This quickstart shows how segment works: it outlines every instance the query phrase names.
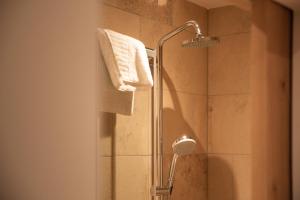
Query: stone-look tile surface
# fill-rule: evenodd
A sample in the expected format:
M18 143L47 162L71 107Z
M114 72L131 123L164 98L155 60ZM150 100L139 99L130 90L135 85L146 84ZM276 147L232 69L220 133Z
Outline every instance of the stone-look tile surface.
M227 95L223 96L210 96L208 102L208 153L224 153L243 154L247 154L251 153L250 142L251 139L250 134L250 127L249 123L250 116L249 99L249 95Z
M237 200L235 197L234 191L233 176L232 162L232 158L231 156L221 155L209 155L208 158L208 200Z
M180 200L184 199L189 200L207 200L207 156L204 154L193 154L195 155L190 155L179 157L177 161L173 191L171 198L173 200ZM166 182L168 178L169 168L170 164L172 160L172 155L169 154L164 157L164 181Z
M133 117L104 113L99 117L100 128L105 129L100 136L102 155L113 157L103 157L104 162L103 175L104 173L103 184L108 184L103 188L104 196L100 199L109 200L113 199L118 200L128 199L139 200L150 199L151 157L142 155L151 155L150 108L150 94L146 92L137 92L135 110ZM169 147L165 153L171 152L171 144L177 137L185 133L193 136L197 139L198 145L195 153L201 153L206 152L207 146L207 96L202 96L207 94L207 49L182 49L181 44L182 40L193 38L194 34L186 31L166 42L165 50L164 97L164 104L165 128L167 133L164 145ZM197 7L184 1L176 1L172 6L172 1L168 1L164 6L158 6L164 1L158 0L140 0L136 1L130 0L99 0L99 4L103 4L101 17L99 21L99 26L120 32L142 40L147 47L155 48L160 37L187 20L193 18L199 21L203 32L207 30L206 19L207 12L200 7L197 13ZM190 156L178 158L176 181L172 199L207 199L207 162L206 155L194 154ZM176 94L175 103L170 94ZM167 169L171 158L168 153ZM174 16L171 9L179 14ZM184 10L180 11L181 5ZM172 26L173 20L176 25ZM106 124L102 128L101 124Z
M100 180L99 182L100 186L99 189L100 199L103 200L112 200L113 198L113 187L114 189L113 182L114 182L113 179L114 179L113 170L112 165L113 167L113 157L100 157L99 160L99 166L98 164L99 170L99 176Z
M135 38L139 38L139 24L140 26L139 20L139 16L134 14L129 13L113 7L104 5L101 5L100 12L101 12L99 18L99 27L103 28L107 28L127 35L131 36Z
M101 0L104 4L108 5L121 9L127 12L133 13L146 18L158 21L162 23L168 24L172 24L172 20L171 15L172 9L171 11L172 0L168 0L164 2L160 0Z
M208 12L209 35L216 36L226 35L244 32L250 32L251 26L251 15L249 11L242 10L237 7L233 6L228 6L224 7L211 9Z
M151 155L151 99L151 95L150 91L138 91L135 95L135 100L134 111L133 115L129 116L122 115L118 114L106 113L100 113L99 122L99 127L101 128L100 135L100 149L101 155L109 156L122 155Z
M235 189L236 199L239 200L252 200L252 194L251 196L252 191L251 186L252 186L251 175L251 168L252 164L251 160L251 156L241 156L235 155L237 156L233 156L233 166L234 174L233 181L235 184Z
M163 70L164 86L163 84L164 89L173 90L181 92L185 92L189 93L205 95L207 94L207 49L203 48L182 48L181 45L184 40L188 40L194 37L194 34L186 31L174 37L165 44L164 49L164 72Z
M115 114L104 113L101 118L100 126L102 129L101 142L101 149L102 155L149 155L151 151L150 148L151 141L150 126L150 98L151 100L150 91L142 91L136 92L135 99L135 110L133 116L127 116ZM139 39L140 31L140 17L136 15L111 6L104 5L100 3L101 5L99 26L103 28L108 28ZM110 2L114 4L114 1Z
M100 143L99 145L100 151L100 155L103 156L112 156L114 152L113 148L112 150L113 144L112 146L113 138L114 133L115 135L116 118L116 114L111 113L99 112L98 117L98 122L97 126L98 130L98 135Z
M194 33L191 33L186 31L172 38L165 43L163 51L164 57L164 89L186 92L197 94L207 94L207 49L189 49L181 47L181 43L185 40L190 39L194 37ZM167 25L163 25L159 23L152 20L141 18L141 32L140 37L147 47L156 48L158 42L161 37L173 29L173 27Z
M117 156L115 159L115 177L114 182L115 188L114 190L115 200L123 200L127 199L134 200L150 200L151 176L151 156Z
M122 200L126 199L139 200L150 200L151 174L150 168L151 164L151 156L116 156L114 157L100 157L100 182L101 190L100 194L101 200Z
M208 200L218 200L222 199L227 200L251 200L251 160L250 156L236 155L227 155L218 154L214 155L208 155Z
M184 134L190 135L197 140L197 144L196 149L194 153L205 153L207 148L207 97L199 95L194 95L164 90L163 109L163 133L164 131L163 140L164 154L172 153L172 144L176 139Z
M239 34L223 37L220 38L220 43L213 47L209 48L208 53L208 92L210 95L221 94L244 94L249 92L249 78L250 80L249 71L250 36L250 33L242 33L244 34Z
M116 124L114 137L113 144L115 151L116 155L151 155L151 91L139 91L135 93L135 100L134 111L133 115L129 116L121 115L117 114L116 119Z
M155 49L157 46L159 39L164 35L172 30L173 28L171 25L163 24L157 21L156 21L142 17L140 19L140 37L143 42L147 47Z
M200 26L201 30L203 34L207 34L207 9L200 7L193 3L191 3L185 0L173 0L172 8L172 12L173 26L177 27L180 26L186 22L190 20L194 20L198 22ZM193 28L192 28L187 29L191 31L194 33L194 32Z

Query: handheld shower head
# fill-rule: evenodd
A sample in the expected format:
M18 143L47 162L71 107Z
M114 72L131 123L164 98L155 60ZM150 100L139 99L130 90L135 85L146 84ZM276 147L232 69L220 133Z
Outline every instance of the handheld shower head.
M172 161L170 168L169 175L168 183L168 187L171 193L172 191L174 179L175 169L178 156L186 155L191 154L193 150L194 150L196 145L196 141L190 137L186 135L184 135L177 139L176 139L172 145L173 151L174 153Z
M176 139L172 145L173 150L174 154L176 154L180 156L182 155L186 155L191 153L194 149L196 145L196 141L190 137L186 135L184 135L177 139Z

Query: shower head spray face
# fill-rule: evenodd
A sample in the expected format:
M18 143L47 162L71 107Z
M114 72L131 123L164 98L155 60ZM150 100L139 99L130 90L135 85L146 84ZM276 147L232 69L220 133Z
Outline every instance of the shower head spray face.
M192 152L195 148L196 144L196 141L190 137L186 135L183 135L175 141L174 142L172 145L173 150L174 154L176 154L180 156L182 155L186 155L192 153Z
M209 47L219 43L219 39L218 37L214 37L199 35L196 36L196 37L191 40L186 40L182 43L182 47L189 48L200 48Z
M196 141L190 137L186 135L184 135L182 136L176 140L174 142L172 145L173 151L174 153L171 165L170 166L168 183L168 187L170 190L170 194L172 191L174 179L175 170L177 159L179 156L191 154L195 148L196 144Z

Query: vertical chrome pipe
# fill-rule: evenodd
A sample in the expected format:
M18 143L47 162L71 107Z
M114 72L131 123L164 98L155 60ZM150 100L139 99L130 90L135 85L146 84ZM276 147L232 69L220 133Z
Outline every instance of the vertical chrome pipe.
M168 188L171 188L171 192L172 191L174 179L175 172L176 162L177 162L178 154L174 154L172 160L172 162L170 166L169 172L168 185L167 183Z
M157 175L159 178L157 187L163 187L163 46L166 41L191 26L194 27L196 34L196 38L202 34L199 27L198 23L192 20L188 21L181 26L168 33L161 38L158 43L156 51L156 66L154 70L154 90L153 95L154 93L153 104L154 108L153 109L153 129L155 136L156 144L156 154L158 163L157 164Z

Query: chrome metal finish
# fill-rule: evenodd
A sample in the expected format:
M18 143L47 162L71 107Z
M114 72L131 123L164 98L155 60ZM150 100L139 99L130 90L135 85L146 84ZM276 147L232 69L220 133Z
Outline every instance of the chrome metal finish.
M201 35L201 31L199 26L197 22L192 20L185 23L181 26L168 33L161 38L158 43L156 55L157 60L156 58L157 65L155 69L153 74L154 76L154 102L153 101L154 109L154 116L153 125L154 135L156 135L157 148L158 164L158 169L157 174L159 178L158 187L161 187L163 184L163 169L162 165L163 161L162 151L163 153L162 136L163 126L162 122L163 98L163 75L162 71L163 67L163 46L166 41L183 31L189 27L193 26L196 33L196 36Z
M147 55L147 56L151 58L155 58L156 56L156 51L153 49L147 47L146 49Z
M166 41L185 30L189 27L193 27L195 32L195 40L187 41L182 44L183 47L204 47L211 46L210 44L216 43L217 38L204 37L201 32L199 25L196 21L191 20L186 22L186 23L163 36L159 41L156 50L156 65L153 69L154 84L152 96L152 120L153 142L152 146L153 148L153 160L157 162L153 166L155 167L154 172L158 180L155 179L153 187L155 192L151 193L155 196L160 195L167 190L170 194L172 190L173 178L175 170L176 161L179 154L174 155L171 167L170 168L169 178L168 182L167 187L163 187L163 154L162 156L163 148L163 125L162 121L163 103L163 46Z
M153 155L151 159L151 172L152 176L151 179L152 185L156 185L156 180L158 176L157 173L157 168L158 170L157 162L158 164L156 153L157 155L156 145L157 147L155 140L156 142L156 135L154 134L152 134L152 155ZM149 60L150 68L153 74L155 74L157 62L156 64L156 50L150 48L146 48L147 55ZM154 100L155 96L154 93L154 89L152 89L152 118L151 116L152 122L152 128L153 130L153 126L154 122L153 122L155 114L154 113ZM155 195L152 195L151 199L154 200L156 199ZM152 189L151 187L151 194L153 194Z
M167 186L168 188L172 188L173 187L174 177L176 164L178 156L178 154L174 154L173 157L172 162L170 166L169 175Z
M158 187L152 186L151 191L151 195L154 196L166 196L170 195L171 191L171 189L167 187Z
M197 37L192 39L193 40L186 40L182 43L182 47L189 48L196 48L209 47L214 45L220 42L218 37L213 37L203 36L201 35Z

